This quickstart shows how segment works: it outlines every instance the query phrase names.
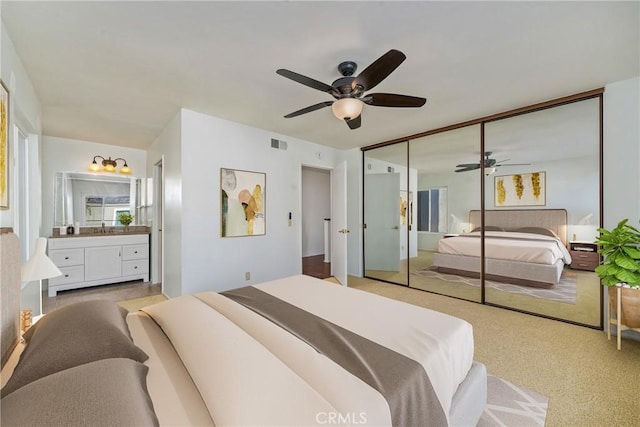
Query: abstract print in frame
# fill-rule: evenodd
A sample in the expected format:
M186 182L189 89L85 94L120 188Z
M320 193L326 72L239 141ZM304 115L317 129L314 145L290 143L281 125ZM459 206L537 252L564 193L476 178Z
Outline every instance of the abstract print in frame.
M0 209L9 209L9 92L2 80L0 80Z
M499 207L504 206L544 206L546 203L546 172L534 172L532 173L507 175L495 177L495 206Z
M266 226L265 206L266 174L262 173L231 169L221 168L220 176L221 188L221 237L232 237L264 235Z

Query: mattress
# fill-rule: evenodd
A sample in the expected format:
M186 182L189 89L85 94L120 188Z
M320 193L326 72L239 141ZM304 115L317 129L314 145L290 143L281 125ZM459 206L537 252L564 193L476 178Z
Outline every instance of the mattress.
M154 402L161 402L158 417L169 416L169 402L183 392L167 391L171 382L196 389L200 398L182 399L179 403L181 417L190 413L204 424L209 424L204 408L215 425L316 425L339 419L344 424L377 425L397 424L393 407L412 401L411 392L401 388L396 401L344 367L325 352L318 352L317 343L300 336L295 327L275 323L251 301L247 304L237 298L239 294L251 300L261 299L278 307L275 317L280 316L282 304L290 304L297 315L311 316L331 325L330 329L349 332L330 337L336 348L344 344L338 337L354 334L369 343L420 368L427 375L434 393L435 404L443 410L444 419L431 425L448 425L453 398L458 389L471 389L475 398L464 402L482 401L479 408L483 408L486 392L486 372L483 367L471 370L473 359L473 329L466 321L451 316L353 289L346 288L306 276L294 276L223 294L204 293L176 298L147 308L142 312L130 315L129 323L134 340L150 355L150 363L160 368L149 372L149 392ZM375 377L375 361L368 363L369 354L360 354L356 351L349 356L362 359ZM165 363L164 348L173 348L176 355ZM419 393L418 407L429 406L426 397ZM397 364L382 365L393 375ZM148 331L152 324L162 332ZM466 406L458 409L459 413L469 412ZM151 344L159 338L162 344Z
M555 265L559 259L565 264L571 264L571 256L567 249L558 238L530 233L487 231L485 235L485 258L550 265ZM480 257L480 232L476 232L443 239L438 242L437 253Z

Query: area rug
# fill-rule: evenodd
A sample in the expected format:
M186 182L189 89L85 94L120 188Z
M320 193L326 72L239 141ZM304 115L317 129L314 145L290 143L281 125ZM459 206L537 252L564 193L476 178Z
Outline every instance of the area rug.
M515 385L501 378L488 374L487 403L477 427L531 427L544 426L548 407L548 398L537 393Z
M559 282L554 288L548 289L525 286L486 280L485 283L487 287L503 291L517 294L528 295L533 297L556 301L569 304L575 304L577 292L577 276L574 272L564 271ZM411 273L419 276L441 280L446 282L457 283L462 283L471 286L480 287L480 278L473 278L437 272L434 267L424 268Z

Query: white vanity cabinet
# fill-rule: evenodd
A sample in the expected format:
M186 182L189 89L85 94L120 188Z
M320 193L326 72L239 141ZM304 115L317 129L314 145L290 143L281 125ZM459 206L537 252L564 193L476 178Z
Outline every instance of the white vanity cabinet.
M149 281L149 234L134 234L132 235L109 235L80 237L50 238L48 245L49 256L64 275L49 280L48 296L55 296L58 291L135 280Z

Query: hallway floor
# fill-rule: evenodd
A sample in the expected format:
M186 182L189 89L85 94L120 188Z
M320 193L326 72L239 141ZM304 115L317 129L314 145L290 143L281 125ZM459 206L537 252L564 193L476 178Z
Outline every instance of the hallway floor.
M326 278L331 277L331 263L324 263L324 254L301 258L302 260L302 273L306 275L322 279Z

